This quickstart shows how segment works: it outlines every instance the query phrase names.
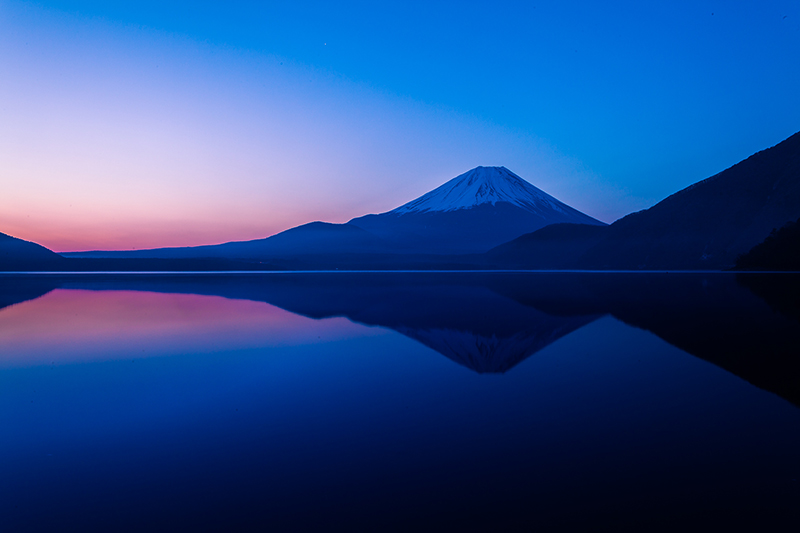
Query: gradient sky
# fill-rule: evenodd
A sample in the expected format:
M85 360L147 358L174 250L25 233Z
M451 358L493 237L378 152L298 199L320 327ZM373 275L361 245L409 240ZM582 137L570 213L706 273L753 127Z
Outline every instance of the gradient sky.
M194 245L260 238L314 219L341 223L355 216L389 210L478 165L503 165L569 205L607 222L643 208L800 130L800 2L486 2L308 3L124 1L0 2L0 232L31 240L58 251Z

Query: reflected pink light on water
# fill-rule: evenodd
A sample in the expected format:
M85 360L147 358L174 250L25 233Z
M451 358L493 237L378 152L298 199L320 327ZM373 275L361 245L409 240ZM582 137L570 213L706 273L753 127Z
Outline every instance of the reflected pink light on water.
M71 363L137 357L206 353L222 350L301 345L381 333L382 330L356 325L344 318L316 320L291 313L263 302L236 300L215 296L128 291L102 291L57 289L39 298L0 310L0 367L12 367Z

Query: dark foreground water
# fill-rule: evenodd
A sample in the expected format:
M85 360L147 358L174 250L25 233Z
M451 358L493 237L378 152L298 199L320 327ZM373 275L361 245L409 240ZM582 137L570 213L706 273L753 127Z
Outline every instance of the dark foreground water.
M800 277L792 275L681 274L349 274L279 275L0 276L0 531L186 531L572 530L708 530L797 531L800 505Z

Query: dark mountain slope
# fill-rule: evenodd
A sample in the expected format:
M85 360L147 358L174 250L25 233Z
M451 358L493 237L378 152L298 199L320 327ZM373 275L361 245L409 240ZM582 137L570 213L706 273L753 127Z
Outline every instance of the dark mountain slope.
M773 232L762 242L755 246L748 252L737 259L737 269L744 270L767 270L800 271L800 219L794 222L790 222L779 230Z
M601 241L609 227L580 224L554 224L528 234L490 250L485 256L488 265L500 266L513 269L567 269L574 268L580 258L592 247Z
M589 268L618 268L715 269L732 267L737 257L768 236L772 230L800 217L800 132L777 145L754 155L717 175L695 184L669 197L647 210L626 216L612 225L601 243L590 250L579 262L579 266Z
M772 230L800 217L800 132L775 146L760 152L716 175L693 185L669 197L650 208L627 216L604 228L570 227L545 229L507 244L488 253L486 260L529 268L622 269L723 269L732 267L738 256L766 238Z
M59 255L40 245L0 233L0 271L43 270L56 269L66 261Z

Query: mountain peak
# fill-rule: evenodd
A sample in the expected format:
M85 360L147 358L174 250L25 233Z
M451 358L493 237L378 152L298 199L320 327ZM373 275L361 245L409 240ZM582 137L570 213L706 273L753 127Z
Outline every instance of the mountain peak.
M572 209L539 189L504 167L487 167L479 166L454 178L430 192L395 209L390 213L399 214L430 212L444 212L470 208L485 204L494 205L499 202L506 202L535 213L540 213L545 210L568 214Z

